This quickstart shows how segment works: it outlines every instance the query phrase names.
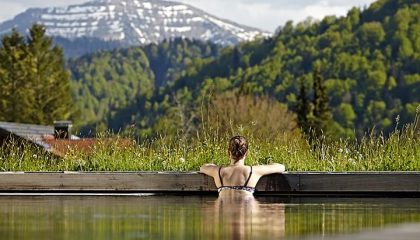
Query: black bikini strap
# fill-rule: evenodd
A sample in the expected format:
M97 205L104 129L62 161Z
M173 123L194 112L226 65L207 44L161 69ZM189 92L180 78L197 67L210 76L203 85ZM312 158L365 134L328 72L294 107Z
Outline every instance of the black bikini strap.
M219 172L218 170L219 176L219 178L221 183L221 187L223 187L224 186L223 181L221 175L221 168L223 167L219 167Z
M249 176L244 185L244 187L248 187L247 186L252 174L252 166L250 166L251 170Z

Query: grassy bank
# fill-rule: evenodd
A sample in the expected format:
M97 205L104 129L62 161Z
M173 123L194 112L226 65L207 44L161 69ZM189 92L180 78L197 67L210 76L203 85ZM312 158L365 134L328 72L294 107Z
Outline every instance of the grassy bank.
M197 171L202 164L212 162L218 164L227 164L227 142L230 136L218 136L212 131L203 131L191 140L185 140L173 137L160 137L150 141L141 143L118 136L100 135L96 143L89 152L70 150L61 158L55 157L28 144L21 145L11 141L2 146L0 154L0 171L7 171L159 171ZM258 138L248 134L242 129L242 133L248 137L250 150L247 160L248 164L256 165L277 162L285 164L288 171L420 171L420 135L419 118L417 117L413 123L395 131L386 137L370 134L357 141L349 140L325 141L324 145L318 141L311 144L297 131L280 134L273 138Z

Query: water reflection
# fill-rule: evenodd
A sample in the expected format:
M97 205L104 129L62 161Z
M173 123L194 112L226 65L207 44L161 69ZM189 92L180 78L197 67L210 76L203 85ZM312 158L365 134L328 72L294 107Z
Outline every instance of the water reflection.
M232 239L257 239L262 237L260 236L269 236L273 239L283 239L285 232L285 225L284 204L282 203L262 204L252 196L246 195L231 194L219 197L214 204L214 212L216 221L215 225L224 226L229 228L230 236L226 236Z
M10 197L1 196L0 201L0 239L196 239L268 239L333 238L370 231L377 232L390 231L400 224L415 224L409 226L417 226L420 221L420 199L393 199L381 198L371 199L363 198L335 199L259 197L255 199L231 196L220 198L213 196L202 197L198 196L153 196L123 197L71 197L67 196L55 197L30 197L26 196ZM383 239L394 239L391 234L383 234ZM420 234L420 228L410 227L411 231Z
M361 199L353 198L344 199L338 198L323 198L317 199L311 198L293 199L287 206L286 215L286 236L306 236L311 235L324 237L325 236L333 236L343 233L353 233L363 230L374 231L387 228L393 225L404 223L420 222L420 199L414 198L402 199L404 198L359 198Z

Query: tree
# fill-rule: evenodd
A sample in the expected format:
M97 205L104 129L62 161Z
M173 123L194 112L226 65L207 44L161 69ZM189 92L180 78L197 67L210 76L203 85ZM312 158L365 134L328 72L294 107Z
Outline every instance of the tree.
M353 123L356 118L356 115L353 109L352 105L351 105L347 103L341 103L337 108L335 113L336 117L336 120L345 128L347 128L351 130L354 128L354 124Z
M56 46L52 46L52 42L51 38L45 36L45 29L43 26L34 24L29 31L29 35L26 41L16 30L2 39L2 46L0 49L0 79L1 85L0 106L2 114L1 119L5 121L37 123L40 124L51 124L54 120L67 119L70 117L72 102L70 88L70 81L69 74L65 68L63 55L61 49Z
M262 137L266 139L272 139L281 134L293 131L296 127L296 116L292 113L288 111L287 106L265 95L257 96L250 94L242 94L238 92L229 91L214 96L205 108L205 112L201 123L203 127L208 130L215 131L221 136L242 134L257 137Z
M27 70L26 66L28 58L27 47L25 44L24 38L14 29L11 34L3 37L1 41L2 45L0 49L0 120L5 121L9 121L24 122L28 121L28 110L31 111L31 104L33 101L33 93L29 83L27 80Z
M323 79L321 75L319 67L315 67L313 74L313 89L314 93L313 104L314 107L313 112L314 119L312 124L313 129L316 136L320 136L326 132L328 124L329 124L332 118L331 111L329 105L329 100L324 83Z
M374 46L378 45L384 40L385 36L386 35L381 23L377 22L370 22L364 24L360 27L359 32L360 36L359 36L363 46Z
M34 24L29 31L29 34L27 42L29 58L29 62L28 81L30 81L34 90L34 100L33 105L36 110L32 112L31 120L36 123L45 124L51 124L54 120L63 119L68 119L71 113L72 103L70 84L70 76L65 67L62 49L57 46L53 46L51 38L45 35L46 31L42 25Z
M310 113L311 108L310 107L310 103L307 97L306 90L303 79L301 79L300 84L300 89L298 97L297 110L296 108L297 113L298 123L300 127L304 132L308 134L310 130L310 123L308 117Z
M233 70L235 70L240 67L240 54L239 50L237 46L236 45L233 49L232 58L232 66Z
M382 129L389 127L392 123L390 119L386 116L387 111L387 107L385 102L383 101L379 101L371 100L367 106L365 117L364 121L367 126L373 126L378 127Z

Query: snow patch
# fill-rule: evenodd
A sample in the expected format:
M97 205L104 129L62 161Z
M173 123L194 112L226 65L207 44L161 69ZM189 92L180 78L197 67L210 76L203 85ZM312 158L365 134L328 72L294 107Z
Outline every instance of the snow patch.
M66 22L62 23L56 23L55 25L58 27L77 27L81 26L81 24L77 22Z
M125 39L125 33L123 32L121 32L119 36L119 40Z
M191 31L191 27L190 26L178 27L166 27L165 25L164 30L166 32L186 32Z
M152 4L149 2L143 2L143 7L146 9L152 9Z
M43 20L47 20L68 21L76 21L85 20L96 19L101 18L110 14L110 15L114 15L112 13L106 12L97 12L88 14L84 13L78 13L62 15L54 14L56 15L50 14L44 14L39 17Z
M44 22L43 25L47 27L52 26L56 25L55 24L55 22Z
M105 7L103 6L71 6L69 7L68 7L65 13L69 14L76 13L91 13L99 11L104 11L105 9Z
M224 22L215 18L211 17L207 15L204 16L208 19L208 20L212 22L218 26L225 29L229 31L240 32L244 31L244 29L240 28L230 24Z
M206 40L208 40L214 37L214 35L210 30L206 30L206 32L199 37L201 37L205 39Z
M109 5L108 7L109 11L113 12L115 10L116 6L114 5Z
M172 6L172 9L176 11L179 11L186 10L189 8L187 6L183 5L174 5L176 6Z
M204 19L200 17L194 17L186 20L187 23L194 22L204 22Z
M184 5L174 5L176 6L172 6L162 7L158 12L159 14L164 15L167 17L171 17L179 15L193 15L194 13L192 10L188 9L188 7Z
M123 31L122 25L123 24L118 21L114 21L109 27L115 32L119 32Z
M142 31L136 27L134 23L130 23L130 25L134 30L137 34L138 36L143 37L144 35Z
M87 27L71 28L73 27L65 28L47 28L47 34L50 35L55 36L59 36L66 37L71 39L73 38L87 36L91 36L94 31L98 30L98 27L94 26L92 27Z

